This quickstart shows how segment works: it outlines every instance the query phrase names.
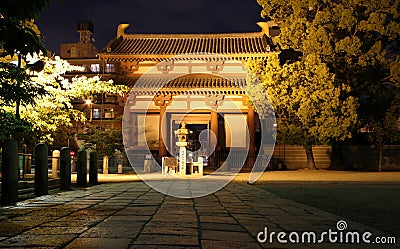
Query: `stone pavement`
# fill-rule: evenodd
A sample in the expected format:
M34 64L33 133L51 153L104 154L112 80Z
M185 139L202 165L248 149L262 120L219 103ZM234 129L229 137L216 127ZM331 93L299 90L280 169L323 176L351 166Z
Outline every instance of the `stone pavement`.
M342 218L315 208L281 198L265 190L265 185L250 185L239 182L232 183L214 194L194 199L181 199L163 195L150 188L144 182L124 182L103 184L84 189L62 192L20 202L15 205L0 207L0 248L31 248L263 248L398 248L373 244L311 244L307 243L295 244L278 244L275 236L274 243L257 243L257 236L266 226L269 232L303 232L308 231L318 233L329 229L336 230L336 224ZM374 236L382 233L346 219L349 231L372 232Z

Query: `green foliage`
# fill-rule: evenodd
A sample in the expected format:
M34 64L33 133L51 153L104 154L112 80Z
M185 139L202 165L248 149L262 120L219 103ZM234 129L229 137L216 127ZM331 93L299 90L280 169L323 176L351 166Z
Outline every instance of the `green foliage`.
M19 68L15 65L11 63L0 62L0 105L6 106L10 106L20 101L23 105L35 105L35 98L39 96L44 95L46 92L43 85L32 84L30 77L24 68Z
M320 1L316 0L302 1L258 0L259 4L263 7L262 15L271 18L280 26L281 34L276 40L283 49L291 48L305 55L314 54L321 58L335 75L335 82L348 84L361 95L364 88L382 81L387 82L399 77L399 68L394 66L399 64L394 62L399 60L400 16L400 0L360 1L356 0L334 1Z
M0 144L4 141L9 138L14 138L18 141L22 141L30 135L32 135L32 127L30 123L25 120L16 118L14 114L0 109Z
M9 19L3 18L2 20L0 17L0 49L2 49L4 53L3 55L14 55L18 50L21 54L25 55L31 52L40 52L46 53L46 50L43 44L43 38L41 34L37 32L37 28L33 24L33 20L21 20L13 18Z
M35 74L31 79L34 84L41 85L45 84L45 89L48 94L39 97L35 99L36 106L28 105L21 109L21 116L32 123L34 128L40 139L51 143L52 139L52 134L57 131L60 127L71 127L74 121L79 121L84 122L86 119L83 112L73 109L72 102L75 99L92 99L93 95L105 93L114 93L122 95L128 91L126 87L118 85L114 85L112 81L104 81L98 76L91 77L81 76L76 76L71 79L65 78L65 73L71 71L78 71L83 69L81 67L71 66L68 62L57 57L53 59L43 57L45 64L44 69L40 72Z
M122 134L121 128L116 128L109 130L101 130L94 126L91 126L86 134L78 134L78 138L85 141L85 147L94 147L94 144L100 158L106 155L110 157L117 151L123 151L124 149Z
M91 77L81 76L77 76L70 79L65 77L66 72L83 70L81 67L71 66L68 62L57 57L53 58L41 57L45 64L43 70L39 72L32 72L28 70L30 85L26 89L38 87L44 87L45 94L36 95L31 102L21 107L21 117L32 124L32 128L38 139L50 143L53 141L55 133L60 129L72 126L74 121L79 121L84 122L86 119L83 112L73 109L72 100L79 99L93 98L93 95L105 93L114 93L122 95L128 91L127 87L116 85L111 81L104 81L98 76ZM2 109L11 112L15 106L10 103L8 107L3 105ZM28 60L33 59L37 58L28 58Z
M294 59L304 63L310 56L314 56L327 67L328 71L333 74L333 85L341 89L345 86L351 89L341 90L340 100L345 101L350 96L355 97L351 101L357 100L359 105L358 114L360 127L368 127L371 132L370 138L382 146L387 138L393 139L391 126L399 120L397 114L391 114L398 104L397 100L400 93L400 0L388 0L366 1L354 0L332 1L310 0L303 1L291 0L256 0L263 8L261 15L274 21L280 28L281 34L273 40L279 44L283 55L287 50L301 56Z
M34 19L38 18L43 9L47 7L51 0L37 0L33 1L17 0L4 0L0 2L0 49L3 49L6 54L13 55L17 51L21 52L21 54L25 55L31 52L37 52L41 51L45 53L46 51L43 45L43 38L37 28L33 23Z
M331 1L310 0L306 1L258 0L259 4L263 7L262 16L273 19L280 26L281 34L275 39L282 49L294 49L305 56L315 55L328 66L329 70L335 75L335 85L346 84L352 88L350 94L360 99L366 96L381 96L383 91L398 91L400 72L400 0L361 1L357 0ZM379 85L392 85L398 88L392 88L380 87Z
M374 99L369 103L364 105L364 108L368 108L372 113L365 118L368 118L366 127L368 131L368 136L369 140L378 144L386 142L396 142L400 140L400 96L393 97L389 97L385 98L380 98ZM381 108L385 111L375 109ZM382 101L381 103L377 103L377 101Z
M357 104L356 100L352 97L343 98L343 93L348 93L351 89L345 85L335 86L334 81L334 75L329 70L324 63L319 60L317 56L310 55L302 58L303 60L288 64L281 65L278 53L273 53L268 56L266 60L252 60L247 62L247 67L260 77L261 81L276 112L278 127L278 141L284 143L301 145L305 147L314 145L331 143L333 141L343 140L351 136L351 129L357 121L357 115L356 110ZM258 95L253 95L251 99L259 99ZM248 88L252 88L250 83Z

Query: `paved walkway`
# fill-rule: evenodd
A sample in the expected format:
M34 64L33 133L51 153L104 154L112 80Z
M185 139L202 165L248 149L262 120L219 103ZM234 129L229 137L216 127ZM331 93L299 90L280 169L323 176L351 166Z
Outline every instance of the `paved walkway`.
M281 198L265 190L263 185L251 185L241 182L231 183L223 189L209 196L193 199L181 199L163 195L155 191L142 182L124 182L103 184L88 188L58 193L20 202L13 206L0 206L0 247L33 248L193 248L362 248L396 248L373 244L333 244L329 243L319 244L279 244L275 235L274 242L259 243L256 236L267 227L268 231L281 232L314 232L318 235L330 229L337 231L336 224L342 218L315 208ZM372 232L374 237L382 233L346 219L348 227L347 231Z

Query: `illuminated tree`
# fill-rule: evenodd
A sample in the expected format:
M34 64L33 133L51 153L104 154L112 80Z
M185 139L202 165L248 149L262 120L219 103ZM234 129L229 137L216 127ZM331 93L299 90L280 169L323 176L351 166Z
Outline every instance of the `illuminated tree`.
M317 56L309 55L302 60L288 64L281 65L278 53L271 53L266 60L252 60L248 61L246 66L255 74L259 77L266 90L269 100L274 108L277 117L278 131L277 140L283 143L300 145L304 147L306 151L308 168L312 169L316 169L312 148L314 145L326 144L351 137L351 129L357 121L356 100L352 97L342 98L341 95L350 91L350 87L343 85L339 86L335 86L334 81L334 75L329 70L325 64L320 61ZM257 95L252 95L252 99L256 101L261 97ZM252 82L248 82L248 88L253 88Z
M310 56L316 56L320 62L324 63L334 76L333 84L337 87L344 85L349 86L351 91L341 91L341 99L345 100L349 95L358 99L359 105L358 113L360 118L360 126L376 127L369 130L375 133L375 141L382 147L387 136L375 131L381 130L386 131L387 122L392 123L398 119L391 114L392 119L388 119L386 115L381 115L389 112L397 102L394 100L399 96L400 60L400 0L381 0L373 1L345 0L333 1L311 0L304 1L258 0L263 9L261 15L274 21L280 28L280 35L274 39L281 51L281 62L286 64L292 61L299 61L303 62ZM375 103L374 109L368 108L371 103ZM297 55L293 57L283 56L288 54ZM335 151L341 151L333 149L333 156L335 159Z
M2 103L15 102L16 116L20 120L20 106L26 103L32 103L32 99L37 95L43 94L43 89L31 87L29 80L29 76L25 75L25 69L22 69L23 65L23 59L28 53L40 52L47 53L43 43L43 38L37 26L35 25L34 20L38 18L43 9L47 7L51 0L37 0L33 1L17 0L5 0L0 2L0 57L11 56L17 56L17 65L0 64L1 76L1 85L0 98L6 101Z
M81 76L76 76L71 79L65 78L65 73L71 71L80 71L84 69L77 66L71 66L68 62L57 57L53 59L43 57L42 59L45 64L43 70L39 72L35 72L27 71L31 76L31 84L34 86L43 86L46 92L46 94L35 97L34 104L29 104L21 107L21 117L31 123L34 131L38 139L51 142L53 134L60 128L65 126L70 127L73 121L86 121L85 116L81 111L73 109L72 102L75 99L85 99L90 98L97 94L109 93L113 93L122 95L127 92L127 87L124 86L114 85L112 81L104 81L98 76L91 77ZM2 107L11 112L10 107Z
M0 105L11 106L17 106L15 115L19 120L20 116L19 109L20 105L31 105L35 103L35 98L41 95L45 94L44 85L40 84L32 84L30 77L26 72L26 69L19 67L12 63L8 62L0 62Z

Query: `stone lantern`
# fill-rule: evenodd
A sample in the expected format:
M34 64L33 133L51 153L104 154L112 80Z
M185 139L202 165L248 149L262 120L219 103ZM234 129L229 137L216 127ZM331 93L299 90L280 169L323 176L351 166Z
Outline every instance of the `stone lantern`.
M178 142L176 142L176 145L180 148L179 151L179 175L186 175L186 148L188 144L187 139L187 135L193 133L193 132L186 128L186 123L182 121L181 128L173 132L175 133L175 134L178 138Z

